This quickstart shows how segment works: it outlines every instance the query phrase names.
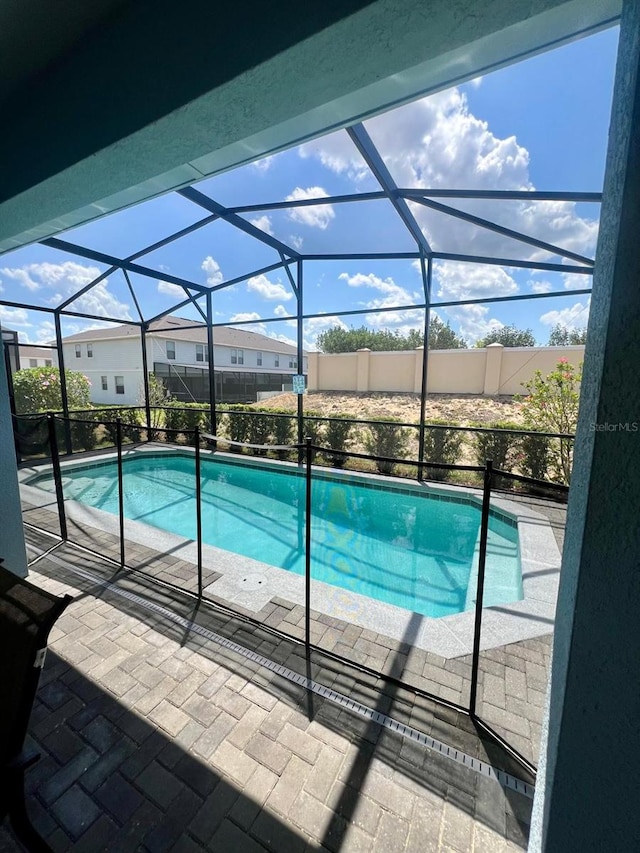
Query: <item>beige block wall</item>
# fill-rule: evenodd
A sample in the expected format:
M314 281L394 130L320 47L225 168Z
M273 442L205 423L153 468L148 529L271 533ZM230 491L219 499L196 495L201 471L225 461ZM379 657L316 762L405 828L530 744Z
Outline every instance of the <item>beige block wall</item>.
M576 366L584 360L584 346L574 346L570 347L511 348L503 348L500 378L499 394L510 395L525 393L521 383L531 380L536 369L540 370L544 376L554 370L560 358L567 358L570 363Z
M431 393L503 395L512 395L525 392L522 383L532 378L537 369L545 375L553 370L560 358L567 358L570 363L577 365L584 359L584 346L562 347L506 348L500 345L493 345L487 348L460 350L435 350L428 353L427 391ZM308 389L314 391L420 393L422 378L422 348L413 351L391 352L373 352L362 350L356 353L333 354L309 353Z
M482 349L470 350L438 350L430 351L428 355L427 384L427 390L432 393L471 394L482 394L484 389L486 361L486 350Z
M369 391L376 392L382 392L392 389L397 392L414 392L416 355L414 351L405 352L399 351L390 353L378 352L370 352L369 357Z

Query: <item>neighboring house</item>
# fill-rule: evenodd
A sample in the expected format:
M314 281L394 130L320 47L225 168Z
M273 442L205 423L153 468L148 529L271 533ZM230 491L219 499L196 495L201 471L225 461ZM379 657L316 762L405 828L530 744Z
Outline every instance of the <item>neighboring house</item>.
M18 348L19 354L19 365L20 369L28 368L57 366L58 362L57 357L57 351L51 348L20 344Z
M232 402L255 401L259 391L282 391L291 387L291 377L299 372L295 347L258 333L230 327L217 327L213 329L214 347L215 394L218 402ZM82 371L91 381L91 403L135 405L142 396L143 376L141 339L138 326L122 325L109 328L91 330L63 338L64 368ZM162 380L171 395L181 401L209 401L207 336L206 325L174 316L169 316L150 325L146 341L148 370ZM302 372L306 373L308 360L305 356Z

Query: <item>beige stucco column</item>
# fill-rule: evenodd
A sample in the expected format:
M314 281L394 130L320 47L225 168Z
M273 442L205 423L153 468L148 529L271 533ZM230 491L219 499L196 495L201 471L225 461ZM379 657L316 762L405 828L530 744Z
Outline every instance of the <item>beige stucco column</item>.
M359 392L369 392L370 355L370 349L366 348L357 350L357 356L356 389Z
M501 369L504 346L499 343L494 343L489 345L486 349L485 375L483 395L493 396L499 394L500 385Z
M415 353L414 380L414 385L413 389L414 393L421 393L422 387L423 356L423 351L424 347L421 346L416 348Z
M318 373L319 367L319 352L308 352L307 379L307 391L316 391L321 390L318 385L319 379Z

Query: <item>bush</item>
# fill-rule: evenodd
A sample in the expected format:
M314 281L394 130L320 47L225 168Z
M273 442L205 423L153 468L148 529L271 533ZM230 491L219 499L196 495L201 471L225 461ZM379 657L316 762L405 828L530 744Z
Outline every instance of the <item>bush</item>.
M508 472L512 471L518 459L517 459L521 436L510 432L501 432L497 430L521 430L522 426L511 422L496 422L491 424L475 424L473 425L497 431L476 433L474 439L476 460L478 465L484 466L487 460L491 460L494 468ZM512 482L504 478L496 478L495 483L498 487L510 487Z
M353 428L352 415L340 415L338 416L333 416L331 420L327 421L324 437L325 441L329 448L336 451L345 451L350 441ZM332 453L326 450L324 454L332 466L338 468L343 468L347 460L343 453Z
M295 417L289 412L275 412L271 415L272 427L271 427L274 443L280 445L290 445L296 441ZM278 457L285 460L289 455L289 451L283 450L277 452Z
M314 416L321 417L320 413L312 412L307 412L303 420L303 434L305 438L310 438L312 445L318 446L322 444L324 439L324 432L321 420L310 419ZM318 450L311 449L311 462L314 462L318 454Z
M370 455L397 458L406 453L409 439L409 430L399 425L396 420L388 418L383 422L368 425L364 438L364 444L367 451ZM395 462L376 460L376 466L379 472L385 474L392 474L396 466Z
M228 436L231 441L244 442L248 441L249 436L251 415L248 414L245 406L239 404L232 406L228 406L227 423ZM231 450L238 453L242 452L242 448L231 445Z
M273 418L268 414L254 409L250 409L248 431L248 439L249 443L260 445L270 444L273 425ZM266 455L268 449L255 449L256 455Z
M544 480L548 479L551 460L551 439L543 435L537 435L534 434L522 436L521 442L521 458L519 466L523 475L540 480Z
M14 391L16 410L18 414L22 414L62 410L62 402L59 367L38 367L22 369L16 372L13 378ZM90 408L90 383L86 376L77 371L65 370L68 408L80 410Z
M424 434L424 460L431 462L443 464L456 464L459 458L461 446L464 440L464 435L460 430L446 429L447 421L434 420L426 426ZM428 469L430 479L445 480L448 476L448 472L443 469ZM429 427L443 425L442 429Z
M579 388L582 377L582 364L576 368L564 358L558 361L556 368L545 377L540 371L536 371L533 378L522 386L530 393L525 397L517 397L522 403L522 410L527 427L550 432L574 434L576 429L579 403ZM566 439L555 439L550 442L550 468L554 479L568 485L570 482L573 457L573 441Z
M72 447L73 452L89 451L95 449L98 443L96 417L96 413L92 411L85 411L70 419L70 428Z

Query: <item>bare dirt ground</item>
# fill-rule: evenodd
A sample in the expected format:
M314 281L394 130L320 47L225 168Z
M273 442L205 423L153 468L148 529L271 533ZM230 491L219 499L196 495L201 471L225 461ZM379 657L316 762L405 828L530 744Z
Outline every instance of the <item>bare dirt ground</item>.
M304 395L304 411L330 416L346 413L363 420L393 417L407 423L420 422L420 395L404 394L321 392L309 392ZM463 396L432 394L426 398L426 421L443 420L453 424L466 425L473 423L489 423L500 421L522 422L519 404L510 397ZM284 393L254 405L260 408L295 412L297 407L297 395L290 393Z

